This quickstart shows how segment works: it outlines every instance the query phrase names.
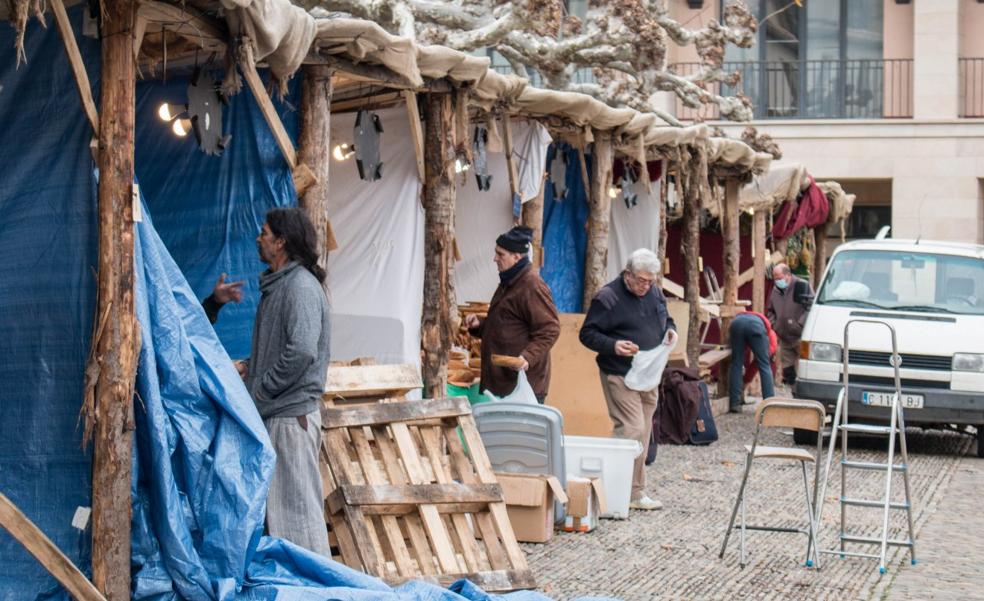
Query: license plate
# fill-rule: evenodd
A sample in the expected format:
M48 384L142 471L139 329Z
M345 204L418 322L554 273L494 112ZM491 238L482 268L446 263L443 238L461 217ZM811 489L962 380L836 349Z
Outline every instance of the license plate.
M862 393L862 404L871 406L890 407L895 393L879 392L868 392L866 391ZM924 405L924 395L902 393L900 400L901 406L905 409L922 409Z

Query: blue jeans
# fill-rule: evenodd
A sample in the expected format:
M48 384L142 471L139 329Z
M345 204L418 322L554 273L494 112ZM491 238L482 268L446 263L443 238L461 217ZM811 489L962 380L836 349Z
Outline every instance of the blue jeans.
M729 375L729 398L730 408L734 409L740 407L742 403L743 381L743 368L746 346L752 350L759 372L764 399L774 396L774 383L769 355L769 341L765 325L759 317L749 314L739 314L732 322L729 330L732 353Z

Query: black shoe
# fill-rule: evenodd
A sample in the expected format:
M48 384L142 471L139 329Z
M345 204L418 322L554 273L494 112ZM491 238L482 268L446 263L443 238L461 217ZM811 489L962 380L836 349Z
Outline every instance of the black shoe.
M733 406L729 407L729 413L742 413L742 407L740 406Z

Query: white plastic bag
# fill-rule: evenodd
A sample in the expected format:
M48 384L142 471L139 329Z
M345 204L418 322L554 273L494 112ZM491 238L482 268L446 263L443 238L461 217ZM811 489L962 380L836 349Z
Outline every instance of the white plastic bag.
M676 344L678 338L674 339L673 344L664 344L669 336L669 330L660 345L650 350L640 351L633 356L632 364L630 370L625 377L625 384L627 388L637 391L646 392L656 389L659 385L670 355Z
M485 389L484 394L494 401L516 403L538 404L536 396L528 381L525 371L518 371L517 387L509 394L503 397L496 397L489 391Z

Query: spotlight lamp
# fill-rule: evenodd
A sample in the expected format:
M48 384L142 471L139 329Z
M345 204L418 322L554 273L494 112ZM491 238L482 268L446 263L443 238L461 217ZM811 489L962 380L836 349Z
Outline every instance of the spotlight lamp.
M172 124L172 130L178 137L186 137L193 128L192 120L187 118L181 118L179 119L175 119Z
M348 159L355 155L355 147L346 143L338 144L333 148L332 155L335 160L340 162Z
M165 102L160 105L158 109L158 115L160 119L166 122L170 122L187 111L187 105L168 103Z

